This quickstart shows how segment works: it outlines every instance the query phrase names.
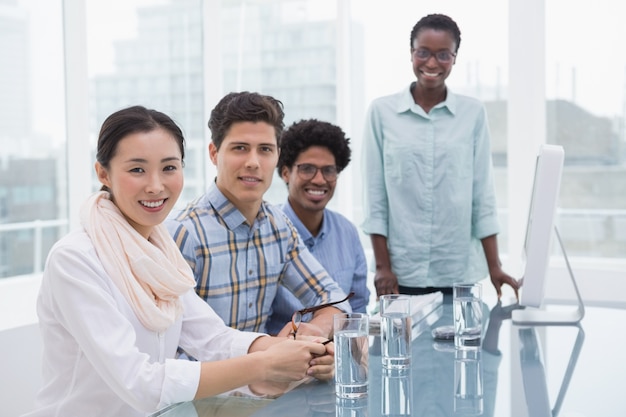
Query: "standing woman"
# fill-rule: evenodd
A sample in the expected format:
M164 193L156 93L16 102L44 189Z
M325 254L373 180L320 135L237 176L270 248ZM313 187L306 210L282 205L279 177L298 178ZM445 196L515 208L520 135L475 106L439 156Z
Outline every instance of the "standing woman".
M368 174L364 176L366 212L362 230L370 235L375 261L374 283L377 295L400 293L416 295L439 291L452 295L453 284L477 282L489 276L499 299L504 284L509 285L517 294L519 283L501 268L497 239L499 231L497 207L493 180L489 126L484 105L475 98L455 93L448 88L446 81L455 65L461 41L461 32L455 21L443 14L431 14L419 19L410 32L410 56L415 79L400 92L375 99L370 105L366 119L363 146Z
M115 112L105 120L99 135L95 168L103 188L85 202L80 213L82 228L69 234L54 245L49 255L43 276L37 308L43 340L43 387L38 395L36 409L28 416L143 416L169 404L215 395L247 385L256 394L275 393L277 389L308 375L321 379L332 378L332 366L317 356L333 352L320 343L273 338L259 333L242 332L229 328L194 291L195 282L191 270L162 223L173 207L183 188L184 139L180 129L170 117L157 111L135 106ZM174 359L178 345L195 358L198 362Z

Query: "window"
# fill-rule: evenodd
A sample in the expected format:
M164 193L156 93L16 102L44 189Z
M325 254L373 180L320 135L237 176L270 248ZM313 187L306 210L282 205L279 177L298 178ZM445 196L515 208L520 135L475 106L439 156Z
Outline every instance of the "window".
M65 188L67 172L66 168L65 114L62 36L62 2L58 0L4 1L0 13L0 83L0 278L32 273L41 270L43 261L51 245L66 232L67 204Z
M414 78L409 59L409 32L418 19L431 11L420 2L405 0L343 2L338 0L222 0L216 3L199 0L87 0L86 5L87 50L89 89L89 146L86 157L93 165L96 135L104 118L120 108L139 103L168 113L181 125L187 139L185 188L179 206L203 193L214 169L207 157L207 117L214 100L231 91L251 90L273 95L285 103L287 125L302 118L315 117L341 125L351 139L353 153L352 164L344 171L331 207L344 213L358 225L362 222L360 146L365 109L374 98L404 89ZM558 224L570 257L591 258L602 262L619 260L626 251L626 142L624 119L626 115L626 53L615 43L626 35L617 1L601 0L590 9L582 2L545 0L545 38L546 142L564 145L566 156ZM51 244L66 233L74 204L69 202L68 154L75 148L67 144L63 50L63 0L4 0L0 13L0 167L0 278L39 271ZM515 81L509 82L509 6L517 3L495 0L447 0L437 4L437 11L451 15L460 26L463 40L449 83L450 89L483 100L489 116L498 204L501 214L500 252L505 252L516 242L507 245L510 213L508 185L516 172L511 172L510 141L507 114ZM276 175L266 200L281 204L287 196L283 181ZM525 28L540 25L540 13L528 17ZM490 11L488 30L478 9ZM205 42L204 33L218 34ZM92 176L92 191L100 187Z
M101 124L109 114L124 107L139 104L168 114L180 125L186 137L187 145L186 160L196 161L196 152L206 153L206 147L197 145L204 143L204 138L206 122L203 118L203 108L202 61L197 58L203 56L202 31L202 0L171 1L161 0L116 0L105 2L89 0L87 4L87 22L89 77L93 93L90 98L94 112L94 123L91 127L92 137L96 138ZM205 191L204 170L191 163L192 169L186 171L186 184L178 204L188 201ZM94 174L94 190L98 187ZM119 87L110 88L111 81Z
M623 24L618 3L608 0L598 0L591 9L586 3L560 0L546 1L546 73L548 142L561 145L565 148L565 164L562 183L558 226L569 256L604 258L623 258L626 251L626 149L624 123L626 112L626 53L617 40L626 37L626 28Z

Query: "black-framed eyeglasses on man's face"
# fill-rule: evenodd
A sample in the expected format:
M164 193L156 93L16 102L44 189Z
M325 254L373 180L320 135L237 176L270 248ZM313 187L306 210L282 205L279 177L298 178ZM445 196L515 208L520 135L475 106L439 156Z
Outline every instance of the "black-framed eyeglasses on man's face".
M316 176L318 171L321 171L323 177L326 181L331 182L336 180L339 172L336 165L329 165L321 167L306 163L296 165L297 172L300 178L304 180L311 180Z
M304 308L295 312L292 317L292 333L295 340L296 335L303 317L306 314L314 312L330 306L342 303L346 301L356 294L354 292L350 292L345 298L341 300L328 303L317 306Z
M456 54L448 50L444 50L433 52L428 49L424 48L413 48L412 52L415 57L419 60L424 61L428 60L433 55L439 63L446 64L452 62Z

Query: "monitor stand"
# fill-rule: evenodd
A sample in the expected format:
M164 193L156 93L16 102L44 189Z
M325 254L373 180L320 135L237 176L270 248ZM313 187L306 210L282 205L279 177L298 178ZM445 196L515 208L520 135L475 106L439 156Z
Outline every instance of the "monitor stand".
M584 304L575 280L573 272L557 227L555 225L554 230L566 264L569 275L575 291L578 303L576 309L572 311L549 311L538 308L526 307L523 309L517 309L512 312L512 320L514 324L533 325L571 325L579 323L583 318L585 313Z

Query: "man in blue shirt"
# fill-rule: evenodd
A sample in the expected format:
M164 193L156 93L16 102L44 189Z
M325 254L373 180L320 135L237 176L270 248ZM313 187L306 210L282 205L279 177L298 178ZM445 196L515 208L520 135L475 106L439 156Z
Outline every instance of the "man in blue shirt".
M455 62L461 39L459 27L447 15L436 14L423 17L411 30L411 59L416 81L399 93L377 99L371 105L368 111L364 138L365 166L364 179L366 184L364 232L370 234L376 263L375 284L378 295L393 293L421 294L438 290L450 292L454 283L479 281L489 275L499 297L503 283L510 285L517 294L518 282L501 270L496 237L499 231L493 182L489 130L484 106L476 99L452 93L445 83Z
M326 208L334 193L337 183L338 175L350 162L351 153L349 142L341 128L327 122L310 119L293 123L281 136L280 154L277 169L288 188L288 201L281 207L297 230L303 242L345 293L354 292L354 296L349 301L354 312L365 312L369 301L369 291L367 287L367 266L363 248L360 241L356 227L342 215ZM274 301L268 327L270 333L278 332L295 311L303 308L302 304L290 291L281 286Z
M207 192L191 203L167 223L170 232L193 271L197 283L196 290L229 326L246 331L266 331L266 324L279 285L289 289L305 306L315 306L343 299L345 294L300 241L297 232L280 209L264 202L263 195L270 186L279 155L279 141L284 125L282 103L272 97L248 92L226 94L213 110L208 124L213 137L209 147L210 158L217 169L216 179ZM310 323L299 324L297 335L319 335L327 337L332 336L332 315L342 311L351 311L349 303L345 302L316 311ZM291 315L283 324L282 336L294 330L290 322Z

